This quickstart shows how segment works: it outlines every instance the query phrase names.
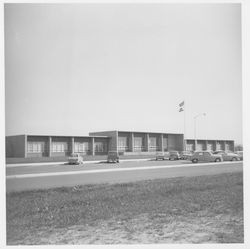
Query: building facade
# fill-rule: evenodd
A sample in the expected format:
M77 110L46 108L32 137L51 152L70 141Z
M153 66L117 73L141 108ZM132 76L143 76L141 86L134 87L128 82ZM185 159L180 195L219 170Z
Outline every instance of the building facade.
M204 150L213 151L221 150L230 151L234 151L234 141L232 140L202 140L198 139L198 140L191 139L187 139L185 140L186 146L186 150L191 151L196 151L194 150L200 151Z
M93 132L89 133L89 136L61 136L29 135L6 136L6 157L17 157L21 158L40 157L66 157L73 153L78 153L82 155L87 155L91 156L98 155L107 155L109 151L117 151L122 154L127 155L147 155L154 154L158 151L183 151L185 149L190 151L201 150L229 150L234 151L234 140L198 140L188 139L184 141L184 137L183 134L162 133L148 132L116 131L105 131L101 132Z
M109 148L109 142L110 138L101 136L53 136L31 135L21 135L17 136L6 136L6 157L19 157L23 158L30 157L66 157L73 153L78 153L84 155L107 155Z

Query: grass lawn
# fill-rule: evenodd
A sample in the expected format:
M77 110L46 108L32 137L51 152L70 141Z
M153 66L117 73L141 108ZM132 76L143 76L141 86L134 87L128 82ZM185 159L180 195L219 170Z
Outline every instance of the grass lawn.
M7 245L72 244L139 244L150 243L244 243L243 222L243 180L242 173L235 173L210 176L188 177L142 181L123 184L107 184L78 186L71 188L62 188L14 193L8 193L6 201L7 209Z

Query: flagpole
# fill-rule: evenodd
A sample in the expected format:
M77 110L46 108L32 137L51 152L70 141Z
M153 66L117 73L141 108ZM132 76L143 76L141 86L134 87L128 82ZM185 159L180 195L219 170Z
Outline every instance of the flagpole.
M183 149L185 152L186 148L185 136L186 130L186 119L185 115L186 117L185 111L185 107L186 109L185 104L185 100L183 100L179 105L179 112L183 112L181 111L185 112L182 114L184 115L183 118L183 122L184 126L183 131Z

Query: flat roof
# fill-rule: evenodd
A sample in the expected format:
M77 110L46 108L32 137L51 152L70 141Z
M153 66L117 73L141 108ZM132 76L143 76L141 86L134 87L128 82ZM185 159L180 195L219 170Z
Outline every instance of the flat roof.
M228 139L197 139L189 138L185 138L185 140L189 140L193 141L197 140L198 141L208 141L209 143L209 141L213 142L218 141L223 141L234 142L234 140Z
M163 134L178 135L185 135L182 133L168 133L162 132L144 131L132 131L116 130L110 130L108 131L101 131L91 132L88 134L95 133L102 133L115 132L130 133L143 133L158 134Z
M10 135L5 137L9 137L24 136L44 137L65 137L69 138L72 137L76 138L77 137L82 138L80 137L85 138L93 138L91 137L98 138L111 138L108 136L91 136L87 135L83 136L76 136L72 135L74 136L68 135L45 135L29 134L23 134L19 135Z

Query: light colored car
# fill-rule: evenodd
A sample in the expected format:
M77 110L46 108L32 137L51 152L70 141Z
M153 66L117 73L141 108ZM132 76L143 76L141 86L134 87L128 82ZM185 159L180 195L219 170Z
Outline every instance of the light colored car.
M68 163L71 164L77 164L75 165L83 164L83 157L80 155L76 153L74 153L69 156L71 157L68 157Z
M167 152L157 152L156 155L156 160L165 160L169 159L169 153Z
M237 151L236 153L240 158L240 160L243 160L243 151Z
M169 154L169 160L179 160L180 159L180 155L178 151L170 151Z
M109 163L113 162L111 163L119 163L119 153L116 151L109 151L108 153L107 162Z
M237 154L230 151L226 151L221 150L217 151L216 151L212 154L217 155L221 155L224 161L238 161L240 160L240 156Z
M193 162L193 163L204 162L219 162L223 161L222 155L217 154L217 155L214 154L209 151L197 151L191 156L190 156L189 160Z
M180 159L183 160L188 160L193 154L193 152L189 151L184 151L180 152Z

